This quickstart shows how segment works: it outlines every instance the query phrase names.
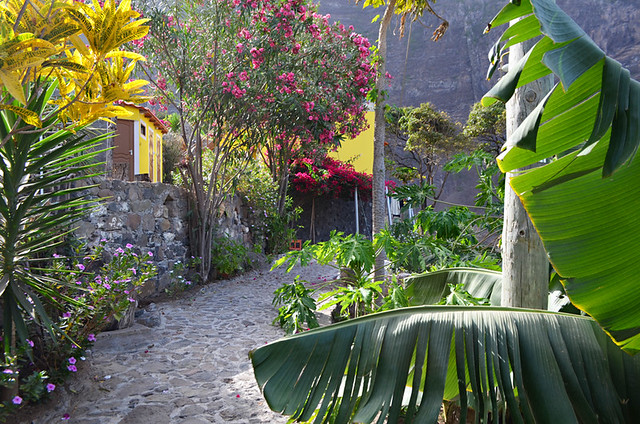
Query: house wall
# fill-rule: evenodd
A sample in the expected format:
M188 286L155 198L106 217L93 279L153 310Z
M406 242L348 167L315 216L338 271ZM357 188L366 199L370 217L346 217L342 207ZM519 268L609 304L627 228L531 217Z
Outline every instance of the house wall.
M373 164L374 121L374 111L367 111L365 117L369 127L355 138L343 141L341 145L336 152L330 152L329 156L344 162L351 162L356 171L372 174Z
M134 147L134 175L147 175L150 182L161 182L162 176L162 132L155 126L151 120L141 113L139 109L129 106L124 107L133 114L126 118L118 118L121 120L134 121Z

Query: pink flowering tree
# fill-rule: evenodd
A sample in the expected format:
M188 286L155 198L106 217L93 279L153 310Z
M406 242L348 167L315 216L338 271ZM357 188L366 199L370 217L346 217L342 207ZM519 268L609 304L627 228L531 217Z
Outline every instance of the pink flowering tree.
M284 202L288 181L288 167L293 157L311 144L334 144L342 135L353 136L364 128L364 101L375 72L368 62L369 42L349 28L329 24L328 18L317 15L314 7L301 0L214 0L205 4L187 0L165 10L146 10L145 15L151 19L149 36L137 46L149 58L143 69L154 87L157 102L180 115L180 128L187 149L184 171L193 199L196 253L203 258L200 271L205 278L209 274L211 244L215 231L215 218L221 202L232 192L234 176L229 169L242 170L241 165L261 154L268 165L273 177L280 185L280 210L284 210ZM204 149L211 149L215 158L207 170L203 168L202 153Z
M370 44L367 39L341 24L329 24L329 17L316 14L314 5L288 1L276 4L268 20L268 29L245 34L246 40L244 47L248 52L244 64L244 68L253 68L255 77L266 90L257 96L254 103L259 110L261 127L268 134L262 153L274 180L279 186L279 212L284 212L290 165L295 158L308 156L309 152L318 147L322 150L336 146L343 137L353 137L366 127L364 116L366 97L375 78L375 70L369 60Z

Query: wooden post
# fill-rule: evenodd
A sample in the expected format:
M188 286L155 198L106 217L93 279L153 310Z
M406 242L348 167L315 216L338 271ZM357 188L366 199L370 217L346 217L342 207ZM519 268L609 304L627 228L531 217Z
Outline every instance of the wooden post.
M547 309L549 276L549 261L538 234L530 220L519 198L508 183L511 177L520 170L507 173L505 194L504 215L504 223L502 240L503 277L502 292L502 306ZM514 95L507 104L507 139L550 90L553 83L553 76L548 76L517 89ZM521 43L510 47L509 64L515 64L526 53L533 43Z

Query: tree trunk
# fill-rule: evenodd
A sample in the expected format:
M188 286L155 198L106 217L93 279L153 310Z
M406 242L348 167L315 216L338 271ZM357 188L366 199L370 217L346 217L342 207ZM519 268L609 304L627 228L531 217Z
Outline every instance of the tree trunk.
M374 132L374 153L373 168L372 191L372 231L374 236L382 230L385 226L385 174L384 151L385 134L384 99L386 66L387 36L387 31L395 8L396 0L389 0L379 28L378 47L378 53L380 60L378 64L378 76L376 82L377 97L375 107ZM384 279L385 275L384 263L385 259L385 255L382 251L376 258L374 280L379 281Z
M547 309L549 276L549 261L539 236L527 214L519 198L508 183L511 177L522 170L515 170L507 173L504 204L504 222L502 240L503 276L502 293L502 306ZM507 139L552 88L553 76L547 76L518 89L507 104ZM510 47L509 63L515 65L520 58L526 54L532 43L521 43Z

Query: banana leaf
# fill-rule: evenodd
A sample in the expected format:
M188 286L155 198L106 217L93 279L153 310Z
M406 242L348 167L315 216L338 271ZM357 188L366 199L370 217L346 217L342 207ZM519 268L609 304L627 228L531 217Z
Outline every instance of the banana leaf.
M492 307L471 308L467 307L430 306L405 308L367 316L286 338L252 351L250 355L257 381L271 409L301 421L346 423L397 422L402 415L405 423L436 423L443 398L460 402L464 422L468 405L476 411L475 422L496 422L506 409L513 423L631 423L640 420L640 357L632 357L619 350L591 318L550 312Z
M521 199L539 234L552 264L560 276L566 292L574 305L594 318L621 348L630 353L640 351L640 292L639 287L640 263L639 252L635 247L640 229L640 161L634 159L640 140L640 85L621 64L608 57L553 0L523 0L510 2L488 26L492 28L516 18L523 18L515 29L509 29L492 50L494 63L506 46L534 37L540 32L543 36L519 63L509 65L509 71L482 100L486 106L497 100L508 101L515 89L552 71L560 81L543 104L534 110L508 140L498 162L503 171L512 171L544 160L549 163L511 178L510 184Z
M463 284L463 289L475 298L484 298L489 300L489 304L493 306L501 306L502 273L497 271L475 268L458 267L412 275L405 279L405 292L409 302L409 306L421 306L437 304L440 300L448 294L448 285ZM554 312L576 312L575 308L569 301L564 291L550 284L547 310Z

